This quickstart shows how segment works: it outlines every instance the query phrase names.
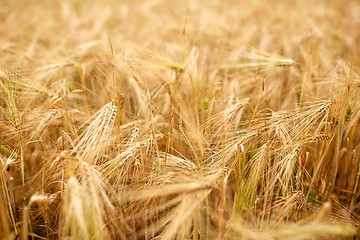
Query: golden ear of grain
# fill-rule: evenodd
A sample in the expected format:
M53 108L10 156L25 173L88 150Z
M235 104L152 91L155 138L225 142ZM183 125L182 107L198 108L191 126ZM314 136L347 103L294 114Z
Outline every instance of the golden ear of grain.
M116 101L112 100L112 101L103 106L93 117L95 117L95 119L85 130L79 137L78 142L73 151L73 153L77 155L79 159L93 164L97 164L98 160L108 147L108 142L109 136L112 130L114 125L117 112L117 108Z
M124 237L124 230L130 228L122 222L122 217L116 216L117 210L112 203L111 197L114 196L109 189L107 189L108 184L101 178L101 174L95 170L95 167L85 162L80 162L77 167L77 174L81 180L80 182L75 176L69 178L67 182L63 198L64 198L62 205L62 220L61 224L62 232L62 237L70 236L77 239L110 239L115 236L121 236ZM110 236L112 232L114 236Z
M330 202L325 202L319 211L316 217L313 222L315 223L319 223L327 221L331 220L329 219L331 215L332 211L332 206Z

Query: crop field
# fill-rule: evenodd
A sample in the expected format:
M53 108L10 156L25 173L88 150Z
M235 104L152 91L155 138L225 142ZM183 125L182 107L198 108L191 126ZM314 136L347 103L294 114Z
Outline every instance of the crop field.
M0 239L62 239L66 240L151 239L301 240L360 239L360 1L354 0L207 0L61 0L0 0Z

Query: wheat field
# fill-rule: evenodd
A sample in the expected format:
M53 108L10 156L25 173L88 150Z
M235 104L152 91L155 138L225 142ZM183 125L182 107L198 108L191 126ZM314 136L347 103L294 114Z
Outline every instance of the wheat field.
M2 0L0 10L0 239L238 239L244 240L317 239L360 239L360 77L360 2L356 0L282 0L208 0L122 0L67 0L60 1L32 0Z

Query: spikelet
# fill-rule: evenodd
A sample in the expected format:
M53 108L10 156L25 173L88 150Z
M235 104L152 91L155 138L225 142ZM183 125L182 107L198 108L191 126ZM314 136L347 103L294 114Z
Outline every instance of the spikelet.
M345 117L345 121L350 121L353 113L353 109L349 106L348 105Z
M275 162L273 167L271 171L276 173L277 177L278 178L270 183L271 187L270 188L274 186L277 181L279 181L282 187L281 188L281 189L284 195L288 192L288 188L291 183L294 172L296 166L297 158L299 155L301 151L301 145L297 144L293 145L287 146L283 146L281 152L278 156L278 160Z
M216 187L226 182L231 172L231 169L226 167L222 168L210 171L208 176L206 176L206 179L212 187Z
M264 70L268 70L275 67L288 67L292 66L296 64L296 62L292 59L274 55L258 49L252 49L252 51L248 53L242 54L240 54L244 59L248 63L233 64L221 65L222 70L223 69L253 69L257 70L259 69Z
M274 206L274 210L277 211L276 221L282 221L286 218L290 216L293 216L302 211L307 205L306 198L303 192L301 191L293 191L290 195L286 197L280 198Z
M255 63L260 67L264 68L269 67L283 67L295 65L296 63L294 60L287 58L270 54L264 51L254 49L256 50L252 52L248 54L247 53L247 58Z
M335 100L327 100L329 101L325 101L325 103L316 111L319 113L327 112L332 108L335 103Z
M330 123L330 127L333 131L339 124L339 120L337 118L333 117Z
M328 221L331 215L332 211L332 207L331 202L325 202L319 211L316 217L313 222L315 223L319 223Z
M56 196L56 194L50 194L52 195L36 193L35 194L31 196L29 203L29 207L30 206L33 204L41 205L48 204L54 201Z
M211 190L202 190L186 195L180 204L173 209L169 215L165 218L164 222L168 224L165 231L163 231L160 237L162 239L185 239L185 237L191 229L191 224L194 218L198 213L201 206L203 202L206 198L211 192Z
M73 177L68 180L64 195L63 206L63 217L61 226L62 230L62 237L67 237L71 236L75 239L109 239L109 234L105 224L105 218L106 216L100 194L97 192L96 188L85 183L82 184L78 182L76 178Z
M251 140L251 139L259 134L258 131L254 130L255 131L251 131L245 134L241 137L237 143L239 145L241 145Z
M160 155L160 164L164 165L165 163L165 155L166 157L166 168L171 171L181 170L184 171L193 171L196 167L196 165L191 161L185 158L181 158L168 153L169 154L165 154L164 152L161 152Z
M56 111L52 110L51 110L41 114L40 115L38 119L38 124L37 124L35 129L32 132L30 139L34 139L37 136L43 134L49 125L50 125L57 113Z
M270 118L271 122L271 123L276 124L280 124L285 122L291 119L293 119L298 115L295 113L289 112L285 112L283 113L274 113L271 119Z
M296 203L297 207L296 205L296 210L298 211L305 207L307 205L306 198L303 192L301 191L294 191L293 194L294 194L292 198L294 199L292 200Z
M95 120L91 123L82 135L80 136L79 141L73 151L81 160L87 161L91 163L96 164L98 160L101 155L105 150L107 146L107 141L110 134L112 130L114 125L117 112L117 107L114 100L113 100L107 104L100 109L94 116L96 116Z
M330 136L325 134L320 134L318 135L312 136L311 139L312 141L316 141L329 140L330 138Z
M247 143L248 143L252 140L257 136L260 134L257 130L253 130L247 132L239 138L237 138L230 140L222 150L215 154L216 158L212 158L208 159L208 160L213 168L217 168L223 165L221 164L225 162L225 166L233 165L234 163L230 162L233 157L238 151L243 152L245 151L245 147Z
M209 121L209 122L213 123L215 127L220 127L225 124L226 125L230 123L235 117L238 112L244 107L246 103L242 102L239 102L220 112L213 116Z

